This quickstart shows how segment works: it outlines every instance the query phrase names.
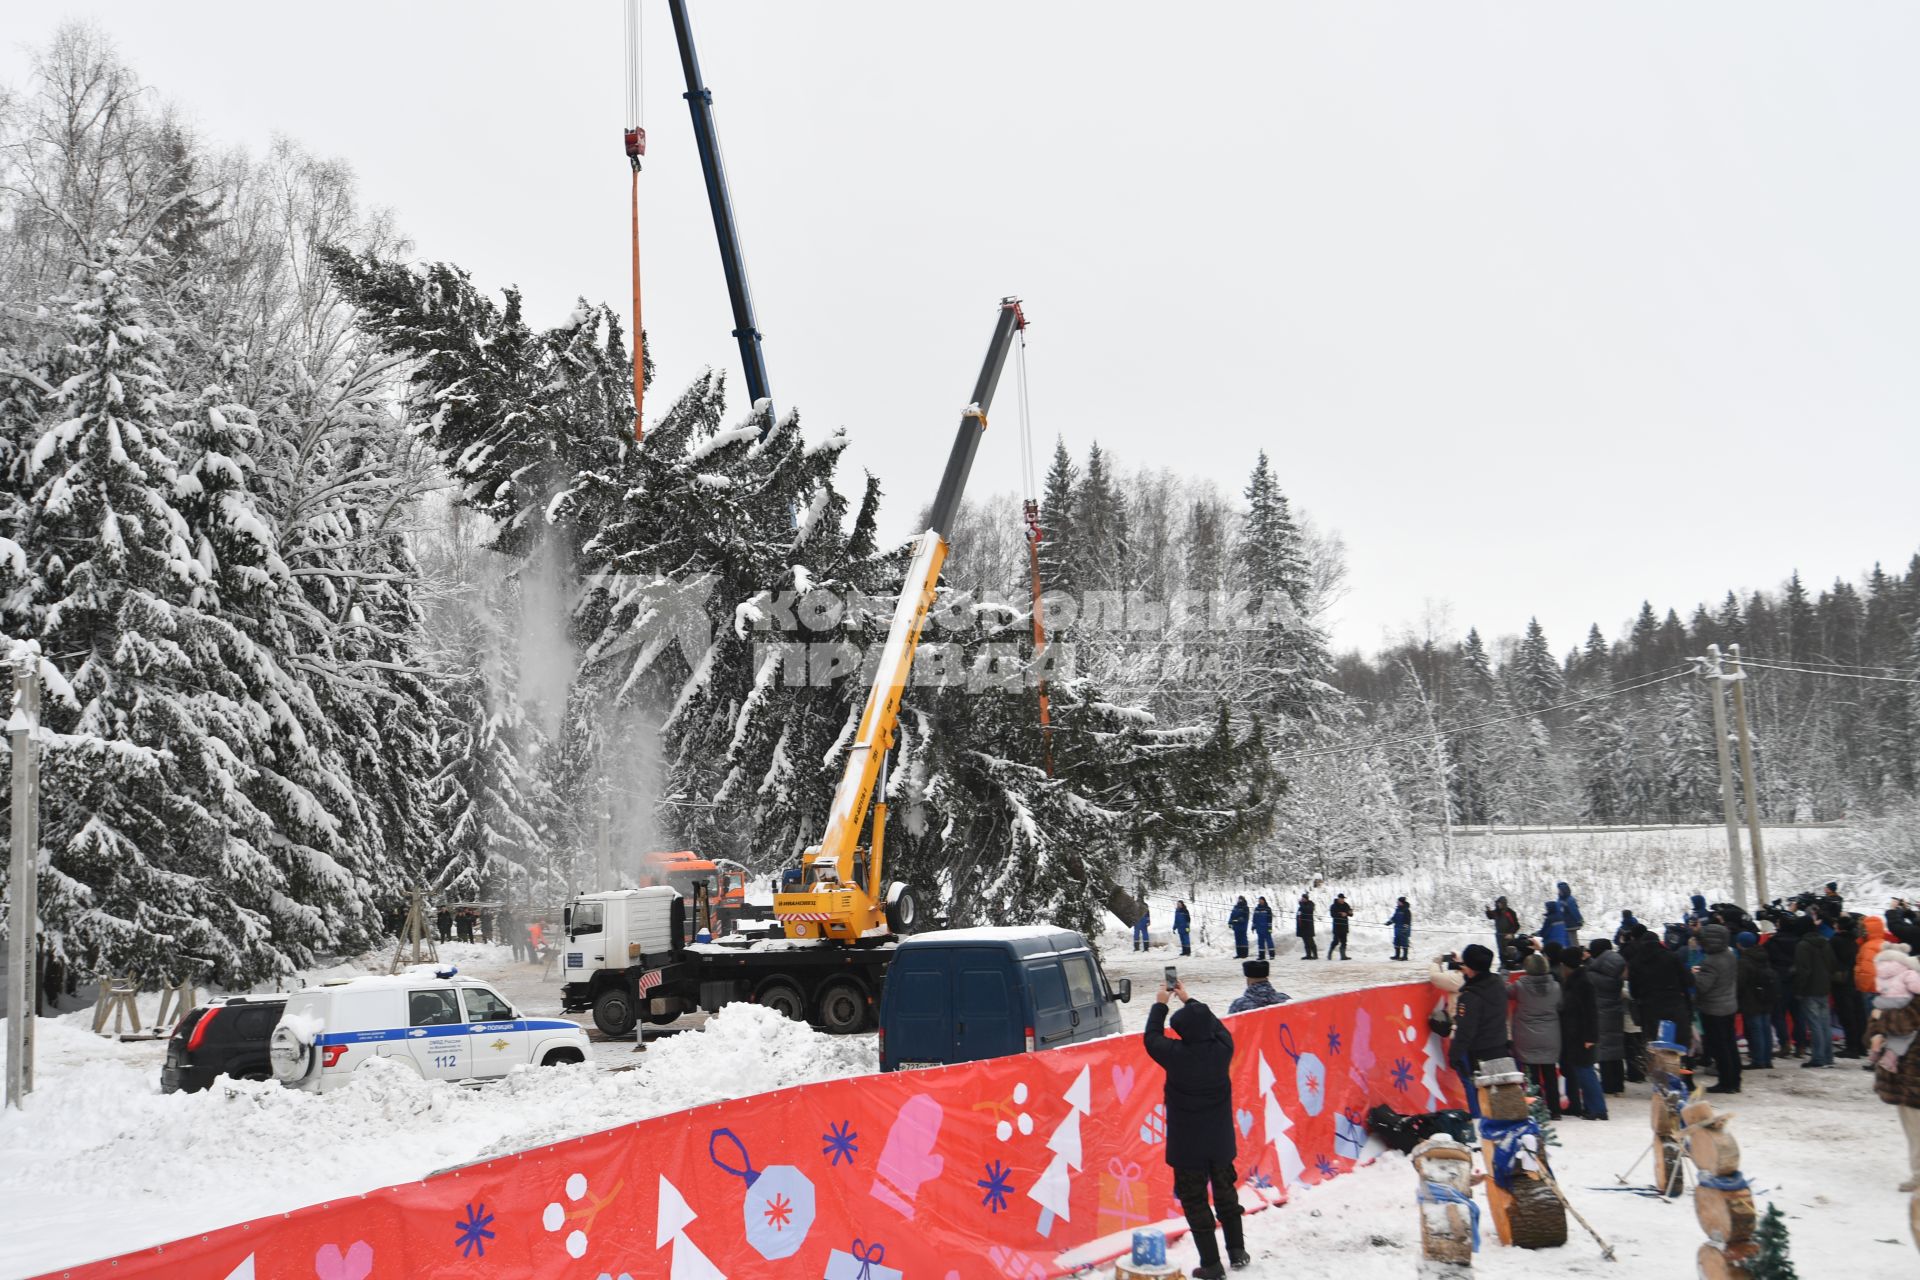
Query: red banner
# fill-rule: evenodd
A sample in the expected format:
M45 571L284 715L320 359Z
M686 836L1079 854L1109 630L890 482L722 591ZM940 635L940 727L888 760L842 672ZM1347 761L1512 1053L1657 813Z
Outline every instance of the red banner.
M79 1279L192 1275L210 1280L534 1277L603 1280L821 1277L825 1280L967 1280L997 1276L1037 1280L1122 1251L1133 1228L1180 1218L1164 1156L1163 1078L1135 1034L1068 1048L937 1069L829 1081L660 1116L403 1184L51 1274ZM1274 1007L1227 1018L1236 1043L1233 1074L1243 1200L1251 1207L1283 1202L1288 1188L1339 1175L1364 1156L1366 1109L1382 1101L1405 1113L1462 1105L1459 1086L1425 1020L1439 998L1426 984L1407 984Z

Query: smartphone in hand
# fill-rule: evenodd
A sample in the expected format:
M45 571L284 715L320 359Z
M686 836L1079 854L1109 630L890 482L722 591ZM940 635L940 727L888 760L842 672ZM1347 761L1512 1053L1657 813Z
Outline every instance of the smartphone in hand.
M1164 981L1167 988L1171 991L1177 988L1179 984L1176 966L1169 965L1164 968Z

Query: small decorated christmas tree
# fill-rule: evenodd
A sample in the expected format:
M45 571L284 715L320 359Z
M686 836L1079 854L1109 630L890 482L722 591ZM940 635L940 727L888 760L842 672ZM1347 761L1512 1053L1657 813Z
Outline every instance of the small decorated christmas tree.
M1784 1216L1775 1204L1769 1203L1766 1213L1757 1229L1755 1240L1760 1252L1749 1264L1749 1274L1756 1280L1798 1280L1798 1274L1794 1267L1789 1254L1789 1235Z

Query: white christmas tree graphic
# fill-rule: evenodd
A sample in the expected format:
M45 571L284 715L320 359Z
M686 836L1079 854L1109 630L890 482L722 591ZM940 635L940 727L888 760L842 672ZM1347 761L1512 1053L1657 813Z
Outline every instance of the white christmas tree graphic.
M656 1226L656 1249L672 1244L669 1280L725 1280L723 1273L702 1253L686 1233L686 1229L697 1217L680 1192L665 1176L659 1176Z
M1079 1172L1083 1164L1080 1117L1091 1113L1090 1068L1083 1068L1064 1096L1070 1108L1066 1118L1050 1137L1046 1145L1055 1156L1026 1194L1042 1207L1036 1228L1043 1237L1049 1235L1056 1218L1070 1221L1071 1172Z
M1289 1133L1293 1125L1280 1103L1275 1090L1278 1081L1262 1052L1258 1057L1258 1081L1264 1100L1264 1134L1274 1151L1279 1173L1278 1181L1287 1187L1297 1185L1304 1172L1304 1162Z
M1438 1035L1429 1033L1424 1049L1424 1059L1421 1082L1428 1095L1428 1111L1443 1109L1447 1102L1440 1081L1440 1070L1448 1067L1444 1043Z

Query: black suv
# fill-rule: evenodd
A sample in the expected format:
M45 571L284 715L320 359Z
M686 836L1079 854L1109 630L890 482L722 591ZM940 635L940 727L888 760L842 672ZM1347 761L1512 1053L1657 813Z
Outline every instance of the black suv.
M164 1093L205 1090L219 1075L258 1080L272 1079L268 1052L270 1038L287 1001L284 995L252 997L238 996L222 999L188 1012L170 1037L160 1082Z

